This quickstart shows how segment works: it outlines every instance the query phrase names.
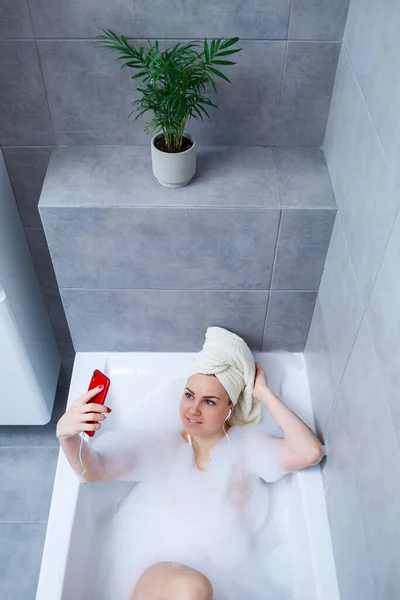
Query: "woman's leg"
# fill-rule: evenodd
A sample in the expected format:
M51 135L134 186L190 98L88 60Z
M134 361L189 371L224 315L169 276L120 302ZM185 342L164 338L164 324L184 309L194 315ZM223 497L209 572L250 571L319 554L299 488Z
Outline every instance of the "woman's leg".
M201 573L184 565L168 562L154 564L143 573L135 586L131 600L213 600L213 591L210 581Z

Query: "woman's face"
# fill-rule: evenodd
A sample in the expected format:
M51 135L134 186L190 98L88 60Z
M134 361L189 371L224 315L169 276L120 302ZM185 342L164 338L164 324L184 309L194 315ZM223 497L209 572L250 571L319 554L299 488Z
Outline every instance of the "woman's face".
M230 409L234 408L225 389L215 375L193 374L187 381L180 403L180 417L186 432L192 435L203 436L211 435L221 430Z

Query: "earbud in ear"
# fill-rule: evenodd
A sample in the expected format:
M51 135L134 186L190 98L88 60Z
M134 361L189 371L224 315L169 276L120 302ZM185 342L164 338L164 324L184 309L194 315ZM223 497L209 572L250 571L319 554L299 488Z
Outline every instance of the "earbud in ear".
M225 422L229 419L232 413L232 409L230 409L228 414L225 420Z

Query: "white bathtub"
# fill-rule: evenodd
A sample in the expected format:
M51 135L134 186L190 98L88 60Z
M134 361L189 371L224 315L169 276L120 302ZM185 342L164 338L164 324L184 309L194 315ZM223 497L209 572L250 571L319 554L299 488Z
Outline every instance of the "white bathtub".
M113 513L116 497L123 498L133 485L126 482L106 482L86 484L93 496L80 486L79 480L60 451L55 479L36 600L86 600L90 586L88 578L93 560L96 556L98 523L105 516ZM291 567L290 572L291 600L340 600L333 557L320 467L318 465L289 476L291 522L290 529ZM115 429L129 427L129 415L134 404L151 390L155 391L167 384L177 385L177 402L184 387L186 367L193 353L77 353L74 366L68 401L68 406L86 390L92 371L96 368L108 373L112 382L107 404L113 408L112 418L107 419L107 426ZM314 425L303 356L299 354L271 354L254 352L254 356L267 372L272 390L282 394L286 403L310 426ZM287 384L283 390L278 387L284 371ZM274 433L274 424L269 420L269 427Z

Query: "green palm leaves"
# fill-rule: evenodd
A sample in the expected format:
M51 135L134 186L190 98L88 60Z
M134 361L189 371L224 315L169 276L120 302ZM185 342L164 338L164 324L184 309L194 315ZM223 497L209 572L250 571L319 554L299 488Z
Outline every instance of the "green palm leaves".
M142 87L136 87L143 96L132 103L134 108L130 114L137 111L136 120L149 110L153 112L153 117L144 129L146 133L162 130L167 145L174 150L180 149L186 124L188 118L199 118L204 121L204 116L210 118L206 107L219 108L210 99L203 95L207 84L211 84L216 93L217 89L212 74L230 83L232 82L215 66L227 66L237 64L224 58L238 52L243 48L235 49L230 48L240 39L237 37L223 40L212 40L210 45L206 38L202 52L198 53L195 49L200 43L195 41L184 45L177 43L172 50L160 51L158 40L154 44L148 39L148 44L137 49L131 45L123 35L119 36L110 30L103 30L103 35L97 36L95 44L119 54L118 60L122 61L121 68L128 67L138 70L131 79L143 78Z

